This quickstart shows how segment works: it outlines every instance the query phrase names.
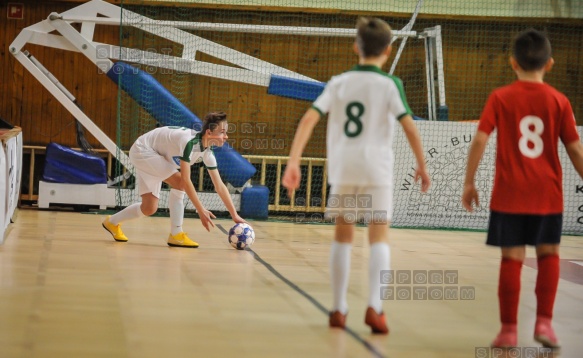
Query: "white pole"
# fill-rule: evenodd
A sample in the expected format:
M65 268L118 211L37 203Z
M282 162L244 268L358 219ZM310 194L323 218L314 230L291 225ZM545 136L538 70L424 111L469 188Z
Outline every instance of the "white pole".
M147 21L139 20L113 18L74 16L58 16L53 19L57 19L69 22L91 22L102 25L118 26L123 25L141 28L154 27L172 27L181 29L192 30L228 32L256 33L263 34L298 35L313 36L348 37L356 37L356 29L336 28L310 27L288 26L260 25L231 24L225 23L189 22L178 21L156 20ZM402 31L396 30L392 33L397 37L417 37L416 31Z

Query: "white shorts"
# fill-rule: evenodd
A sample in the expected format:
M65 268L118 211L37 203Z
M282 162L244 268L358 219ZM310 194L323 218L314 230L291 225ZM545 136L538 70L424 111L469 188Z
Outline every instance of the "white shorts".
M130 159L136 170L138 190L140 196L147 193L151 193L159 199L162 182L178 171L174 164L170 163L162 156L152 149L145 146L138 142L132 145L129 154Z
M346 222L351 223L362 222L367 223L389 223L392 217L393 203L393 186L356 186L332 185L327 201L326 218L333 219L342 216Z

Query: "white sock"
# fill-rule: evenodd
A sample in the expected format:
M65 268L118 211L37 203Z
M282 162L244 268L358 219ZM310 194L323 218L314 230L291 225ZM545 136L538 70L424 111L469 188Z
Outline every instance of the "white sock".
M109 220L113 225L117 225L129 220L140 218L146 216L142 213L141 208L141 202L137 202L127 207L121 211L111 216Z
M173 236L183 231L182 227L183 223L184 213L184 204L183 200L185 195L184 191L177 190L175 189L171 189L170 192L168 205L169 209L171 228L171 233Z
M378 242L370 245L369 272L369 306L373 308L378 313L382 313L381 288L381 271L390 269L390 246L384 242Z
M333 294L333 311L339 310L343 315L347 313L348 309L347 298L346 300L351 260L351 253L352 243L340 243L336 241L333 241L331 249L330 260L330 266L331 282Z

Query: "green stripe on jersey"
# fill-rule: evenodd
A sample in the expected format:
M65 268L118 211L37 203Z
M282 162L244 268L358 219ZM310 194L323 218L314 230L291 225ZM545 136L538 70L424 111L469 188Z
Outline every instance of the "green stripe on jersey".
M402 82L397 76L390 75L382 70L378 67L374 65L356 65L349 71L358 71L373 72L387 77L391 79L395 84L399 92L402 101L406 109L406 113L399 115L398 119L400 119L407 114L414 115L408 104Z
M320 115L320 117L324 117L325 115L319 108L313 105L310 107L317 111Z
M406 114L414 115L408 104L402 82L398 77L390 75L388 75L389 79L390 77L394 82L399 91L401 99L404 105L406 110ZM403 115L405 114L401 115L400 114L399 120Z
M190 163L190 155L194 146L200 142L201 148L202 150L202 144L200 140L200 133L197 133L195 137L188 142L187 143L183 152L182 157L180 157L180 159L186 162Z
M389 76L388 74L381 70L378 66L374 65L355 65L354 67L349 70L350 71L357 71L370 72L374 72L385 76Z
M401 114L397 117L397 121L398 119L399 121L404 117L407 115L411 115L412 114L406 112Z

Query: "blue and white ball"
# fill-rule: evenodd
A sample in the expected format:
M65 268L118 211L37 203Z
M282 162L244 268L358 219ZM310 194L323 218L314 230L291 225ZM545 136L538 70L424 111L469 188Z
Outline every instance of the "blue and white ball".
M254 242L255 238L255 234L253 229L250 225L243 223L237 223L229 230L228 239L229 243L237 250L243 250L251 246Z

